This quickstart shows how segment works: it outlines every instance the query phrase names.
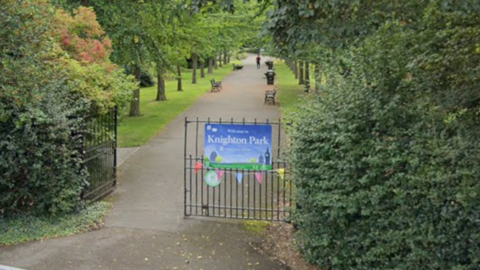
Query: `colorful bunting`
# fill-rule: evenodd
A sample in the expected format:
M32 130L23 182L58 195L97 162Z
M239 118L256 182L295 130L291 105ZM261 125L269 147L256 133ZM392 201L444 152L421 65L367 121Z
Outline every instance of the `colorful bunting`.
M223 170L217 169L216 168L216 173L219 179L222 179L224 172Z
M260 172L255 172L254 175L255 173L255 177L260 184L262 184L263 180L263 174Z
M195 173L199 171L203 166L202 163L198 162L196 162L194 172L195 170Z
M240 185L242 183L243 175L242 173L238 172L236 176L237 177L237 181Z
M212 187L216 187L217 186L221 183L221 179L217 176L216 172L212 171L207 171L207 172L204 177L207 184L208 185Z
M278 173L279 177L283 180L285 176L285 168L278 168L278 169L270 171L264 171L267 172L274 172ZM255 177L260 184L264 183L263 182L263 172L254 172ZM215 173L216 173L218 179L222 179L225 172L224 170L219 169L215 169ZM243 180L243 173L239 172L236 173L237 183L241 184ZM196 172L203 168L203 164L199 162L198 161L195 165L195 172Z

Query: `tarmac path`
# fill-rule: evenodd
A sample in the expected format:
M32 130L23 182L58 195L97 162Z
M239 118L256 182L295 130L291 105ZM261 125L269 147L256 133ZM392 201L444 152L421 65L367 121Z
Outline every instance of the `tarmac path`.
M259 241L259 236L242 228L242 223L237 221L190 218L183 218L183 199L184 118L239 119L254 120L279 119L280 115L277 106L263 104L264 91L273 89L272 85L266 85L264 74L266 67L257 70L254 54L243 60L244 68L233 72L222 81L223 89L219 92L205 94L191 107L171 123L159 134L144 146L135 151L130 152L128 157L118 169L118 186L113 195L114 207L106 219L105 227L97 231L66 237L26 243L0 248L0 264L32 270L89 270L96 269L123 270L202 269L237 270L252 269L259 270L288 269L277 262L258 253L252 244Z

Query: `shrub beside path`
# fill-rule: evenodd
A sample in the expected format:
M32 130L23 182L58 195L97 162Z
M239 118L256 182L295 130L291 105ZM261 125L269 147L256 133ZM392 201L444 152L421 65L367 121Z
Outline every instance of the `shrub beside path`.
M114 207L105 221L105 226L100 230L68 237L39 241L4 247L0 247L0 263L30 270L81 270L104 269L118 270L205 269L234 270L253 269L257 270L288 269L275 261L256 252L252 244L261 241L258 235L243 229L242 222L229 220L208 220L183 217L183 164L184 118L218 119L277 120L280 116L277 106L263 104L264 90L271 90L274 86L266 85L264 74L267 66L257 69L255 63L255 56L250 55L243 63L244 69L235 71L223 80L223 91L205 94L191 107L148 143L134 152L123 162L118 171L119 181L117 189L111 196Z

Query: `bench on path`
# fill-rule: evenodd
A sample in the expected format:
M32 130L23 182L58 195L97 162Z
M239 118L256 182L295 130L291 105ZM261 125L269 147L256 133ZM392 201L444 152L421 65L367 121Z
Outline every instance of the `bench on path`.
M264 104L266 104L268 102L272 102L274 106L275 104L275 97L277 90L277 88L272 89L274 90L269 90L265 92L265 97Z
M239 70L243 69L243 65L238 65L234 63L233 64L233 70Z
M213 79L210 80L212 88L211 91L213 92L217 92L221 90L222 88L221 82L217 82Z
M222 83L222 81L215 81L215 79L212 79L213 83L218 85L220 88L221 89L223 90Z

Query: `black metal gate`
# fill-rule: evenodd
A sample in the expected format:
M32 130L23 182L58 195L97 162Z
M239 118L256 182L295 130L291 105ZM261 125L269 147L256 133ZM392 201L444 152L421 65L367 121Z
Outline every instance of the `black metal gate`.
M184 216L191 216L218 217L224 218L247 219L277 221L284 221L289 219L292 205L292 199L291 195L293 186L288 176L289 166L287 162L282 159L282 123L269 121L261 122L255 120L250 122L246 121L222 120L198 120L200 119L190 120L185 118L185 138L184 155L185 159L184 168ZM213 187L205 183L205 176L216 170L205 164L203 150L205 133L204 128L206 124L265 125L272 126L272 170L221 169L222 173L219 177L220 185ZM261 173L261 183L258 178ZM242 178L238 179L240 174Z
M116 168L117 162L116 158L117 126L117 109L115 108L103 114L93 114L84 118L84 124L82 132L83 148L83 163L88 173L88 179L89 185L82 193L82 199L93 201L97 200L112 192L116 186Z

